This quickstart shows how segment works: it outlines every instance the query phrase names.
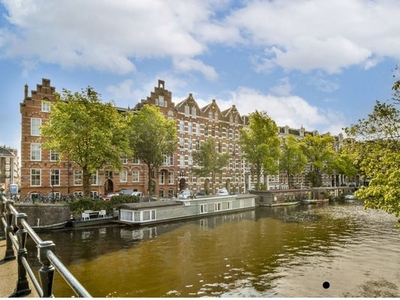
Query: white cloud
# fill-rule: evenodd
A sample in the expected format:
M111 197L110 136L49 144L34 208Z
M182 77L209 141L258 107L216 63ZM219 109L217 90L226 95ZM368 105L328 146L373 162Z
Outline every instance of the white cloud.
M224 107L225 109L235 104L241 114L244 115L251 113L256 109L260 111L266 111L271 118L276 122L278 126L289 126L295 128L303 126L308 130L312 130L316 129L321 133L329 131L333 134L338 134L345 123L342 114L329 110L325 110L311 105L304 99L298 96L292 95L278 96L270 95L266 95L256 90L246 87L242 87L233 92L231 100L222 103L219 101L220 108Z
M203 74L207 79L211 80L215 80L218 76L218 75L214 68L210 66L205 65L202 61L188 58L177 58L173 60L175 68L175 69L181 72L196 71L197 71Z
M292 90L292 86L290 83L289 78L286 77L279 80L279 84L271 88L270 87L270 92L275 95L282 96L288 96L291 94Z
M288 70L296 69L304 71L319 69L332 74L356 64L370 69L385 57L400 57L400 7L396 0L350 0L328 1L309 0L251 1L241 3L239 7L232 7L230 1L162 0L142 1L98 0L94 6L92 1L84 0L57 1L41 0L1 0L8 12L7 20L11 26L0 30L0 44L1 56L17 57L60 65L66 68L88 68L122 74L134 72L136 61L145 58L172 58L178 70L187 72L198 71L213 81L217 78L215 67L210 63L205 63L198 57L213 51L209 48L215 44L231 47L241 46L247 49L244 55L255 58L257 71L270 69L278 66Z

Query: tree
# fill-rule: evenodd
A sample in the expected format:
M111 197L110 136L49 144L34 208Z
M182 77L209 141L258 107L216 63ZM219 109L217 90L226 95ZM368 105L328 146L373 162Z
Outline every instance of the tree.
M152 179L152 174L165 162L165 157L173 154L177 146L177 132L175 120L169 120L162 114L157 106L149 105L145 105L135 113L131 120L130 125L132 133L131 132L130 144L136 158L137 158L147 165L148 171L148 192L150 195L154 194L154 182Z
M371 114L366 118L360 119L358 123L344 129L349 138L346 145L347 151L352 158L354 164L359 165L360 169L369 181L368 186L363 186L355 193L359 198L364 200L365 208L382 209L389 213L393 213L398 217L400 214L400 157L398 154L400 150L400 111L392 104L377 101Z
M257 110L249 116L249 125L241 130L241 133L239 143L242 149L244 158L251 164L257 177L256 191L260 189L260 178L263 171L266 174L275 174L278 170L278 161L280 154L280 140L278 134L278 128L275 122L268 116L266 112L258 112Z
M83 192L85 196L89 196L91 189L90 176L106 164L116 169L122 168L121 160L121 156L129 154L128 132L126 129L125 120L128 116L119 114L112 103L101 103L99 94L89 87L79 92L72 93L64 88L62 94L55 93L56 102L52 105L50 115L48 120L41 128L42 139L44 148L54 150L59 152L59 160L66 156L70 160L82 168L82 178Z
M322 186L322 173L331 173L333 169L333 164L336 154L333 149L334 138L328 134L326 135L315 135L307 134L302 141L302 151L306 156L311 167L308 176L311 182L313 187L317 187Z
M287 176L288 180L289 189L293 188L293 183L291 177L294 175L300 174L304 169L307 163L307 159L305 155L301 149L301 142L297 141L295 137L289 134L286 138L283 144L283 148L280 160L279 161L279 167L280 171L285 172Z
M212 193L214 193L215 181L216 174L222 174L223 169L227 164L230 158L229 153L219 153L216 148L216 144L214 138L210 138L200 145L200 150L193 152L193 160L197 166L191 169L197 175L204 177L211 176L212 178Z

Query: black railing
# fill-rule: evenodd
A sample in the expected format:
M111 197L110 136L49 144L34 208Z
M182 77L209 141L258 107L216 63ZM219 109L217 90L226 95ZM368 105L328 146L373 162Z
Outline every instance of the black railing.
M14 206L14 201L6 199L0 192L0 215L1 219L0 228L0 240L6 239L6 247L4 261L18 259L18 278L15 290L12 296L19 297L30 294L31 290L29 286L28 275L37 292L40 297L53 297L53 292L54 274L56 270L79 297L92 297L75 277L69 271L58 258L54 253L55 245L52 241L43 241L26 221L27 217L25 213L18 212ZM36 244L38 251L38 259L41 265L39 272L39 280L37 279L28 262L27 255L26 242L29 235ZM17 252L17 258L14 253L14 248Z

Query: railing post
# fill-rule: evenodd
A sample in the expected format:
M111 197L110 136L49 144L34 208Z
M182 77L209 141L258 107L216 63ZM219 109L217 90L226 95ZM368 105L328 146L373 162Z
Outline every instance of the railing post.
M19 213L16 217L16 223L18 230L16 233L18 241L18 277L17 286L14 292L13 296L18 297L26 295L31 293L31 289L29 287L29 283L27 279L27 273L25 268L23 264L23 259L28 257L27 256L26 244L27 238L27 232L21 223L21 219L25 219L25 221L27 217L25 213Z
M10 233L13 232L13 228L12 223L14 215L13 214L10 208L10 206L14 204L14 201L10 200L6 200L5 204L6 206L6 215L5 215L7 226L5 231L6 233L6 251L4 259L4 261L13 260L17 257L15 256L14 252L13 245L11 240Z
M51 241L44 241L39 243L38 248L38 258L43 267L39 270L39 274L43 292L43 297L53 297L53 285L55 268L50 262L47 256L47 252L51 250L54 254L55 244Z
M2 221L3 216L5 219L5 202L3 200L3 194L4 193L0 192L0 240L4 240L6 239L5 234L5 227Z

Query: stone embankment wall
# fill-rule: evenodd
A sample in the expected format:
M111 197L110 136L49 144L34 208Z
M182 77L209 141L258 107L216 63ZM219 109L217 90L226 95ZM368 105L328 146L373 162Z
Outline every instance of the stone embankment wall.
M42 226L56 224L65 221L69 220L71 213L69 205L59 204L15 204L15 208L16 208L18 212L27 214L27 221L30 226Z

